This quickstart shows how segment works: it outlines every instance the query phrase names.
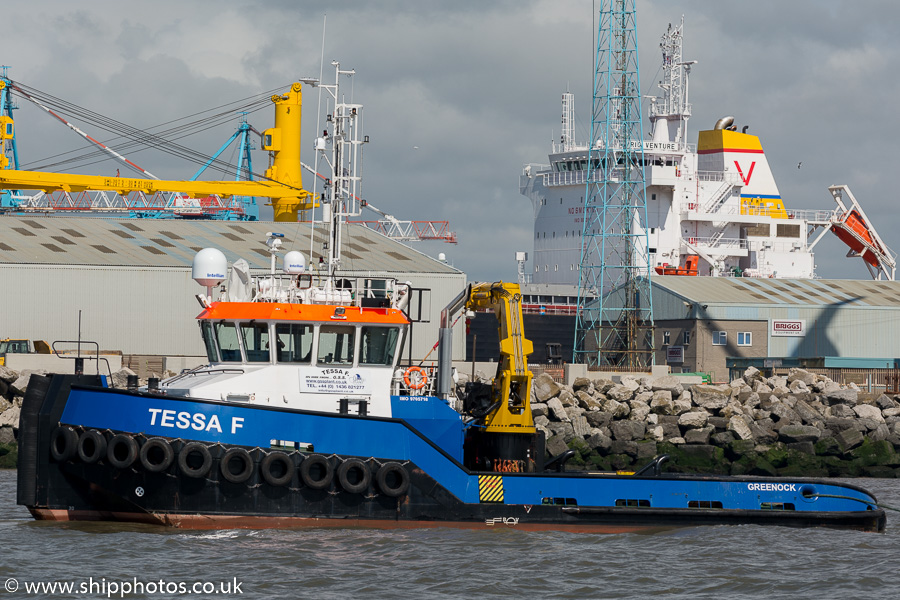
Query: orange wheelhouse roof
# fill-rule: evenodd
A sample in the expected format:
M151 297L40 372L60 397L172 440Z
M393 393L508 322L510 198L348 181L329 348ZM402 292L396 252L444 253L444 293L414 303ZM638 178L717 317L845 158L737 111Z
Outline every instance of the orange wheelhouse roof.
M407 325L409 321L401 310L388 308L369 308L365 307L284 303L250 302L216 302L197 316L198 320L262 320L334 323L353 323ZM336 309L343 309L343 314L336 314Z

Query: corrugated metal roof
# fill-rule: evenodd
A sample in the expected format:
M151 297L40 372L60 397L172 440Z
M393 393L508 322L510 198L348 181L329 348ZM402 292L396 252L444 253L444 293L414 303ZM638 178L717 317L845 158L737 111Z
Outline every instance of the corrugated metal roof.
M310 257L311 224L305 223L195 221L186 220L2 215L0 221L0 264L46 264L112 266L189 267L196 252L207 246L222 250L230 262L242 257L255 269L269 269L270 256L264 243L268 231L284 233L283 251L297 250L303 253L311 264L318 262L328 231L320 224L316 228ZM360 225L349 224L343 229L342 250L342 271L363 272L409 272L459 274L459 270Z
M667 291L685 300L707 304L776 305L809 306L881 307L900 308L900 282L896 281L783 279L658 276L651 279L653 286Z

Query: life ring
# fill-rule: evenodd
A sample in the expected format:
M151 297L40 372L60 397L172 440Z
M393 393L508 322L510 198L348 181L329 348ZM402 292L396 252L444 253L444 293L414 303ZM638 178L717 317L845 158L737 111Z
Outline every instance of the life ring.
M164 471L170 467L174 459L174 451L171 445L165 438L155 437L147 440L141 448L139 456L141 464L148 472L157 473Z
M269 453L261 462L260 470L264 480L269 484L273 486L283 486L289 484L293 476L294 465L290 457L286 453L279 451ZM280 469L278 465L281 465Z
M378 471L375 478L379 488L386 495L392 497L398 497L404 495L408 490L410 483L410 479L409 474L403 466L395 462L387 462Z
M330 462L322 455L314 454L305 458L300 466L300 473L303 484L310 488L319 490L327 488L331 483L334 473L334 469ZM318 471L318 476L315 475Z
M204 477L209 473L212 463L212 457L210 452L206 445L199 442L189 442L182 447L178 457L178 464L180 471L190 478L200 478ZM201 461L199 466L194 466L195 461L189 461L192 455L199 455Z
M65 462L74 456L77 451L78 441L78 435L72 427L66 426L58 426L53 431L51 435L50 450L52 458L58 462Z
M122 434L116 434L109 441L107 447L107 461L113 466L119 469L124 469L130 467L138 457L139 451L138 443L130 435Z
M365 492L368 488L371 480L371 474L365 462L358 459L348 459L341 463L337 470L338 480L342 488L348 492L356 494ZM355 484L351 479L355 479Z
M242 483L249 479L253 471L253 461L248 451L243 448L230 448L223 456L220 462L220 470L224 478L231 483ZM236 472L231 470L233 460L239 460L242 464L240 470Z
M403 379L408 388L414 390L418 390L424 388L428 381L428 377L425 371L421 368L417 366L411 366L404 372Z
M87 464L93 464L106 454L107 446L107 442L104 436L95 429L84 431L78 440L77 451L80 460Z

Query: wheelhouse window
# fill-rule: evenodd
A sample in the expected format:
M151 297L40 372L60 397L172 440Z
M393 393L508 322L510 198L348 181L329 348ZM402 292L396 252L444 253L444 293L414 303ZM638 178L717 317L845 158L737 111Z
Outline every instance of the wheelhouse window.
M270 362L269 341L269 327L267 323L258 323L250 322L240 324L242 338L247 355L248 362Z
M201 321L200 323L201 331L208 359L212 364L219 361L216 348L216 344L212 329L212 324L208 321Z
M298 363L309 364L311 359L311 353L314 335L313 326L308 324L284 323L276 325L277 351L277 361L284 363Z
M360 364L373 365L393 366L394 358L400 333L400 328L394 327L361 327Z
M242 358L238 338L236 327L234 323L221 321L214 324L213 328L214 330L221 354L221 360L224 362L241 362Z
M347 326L323 325L320 329L317 356L317 365L343 365L348 366L353 365L355 337L355 328Z

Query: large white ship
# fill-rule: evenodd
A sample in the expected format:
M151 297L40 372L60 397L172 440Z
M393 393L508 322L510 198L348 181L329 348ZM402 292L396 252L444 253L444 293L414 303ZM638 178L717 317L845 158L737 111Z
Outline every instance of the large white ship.
M873 278L894 280L895 256L884 244L846 185L829 188L837 204L833 210L793 210L785 207L759 138L747 133L747 126L738 131L732 117L720 118L713 129L699 132L696 144L688 143L688 122L692 112L688 97L688 78L695 61L683 61L683 21L675 28L671 24L661 40L663 78L658 84L662 94L649 100L649 138L643 141L647 208L646 228L650 266L659 274L678 275L815 278L814 246L830 230L851 247L848 256L861 256ZM562 125L560 141L552 145L548 164L526 164L520 183L520 192L531 199L534 211L534 242L531 283L578 285L584 218L584 200L590 169L590 147L574 140L574 95L566 91L562 97Z

